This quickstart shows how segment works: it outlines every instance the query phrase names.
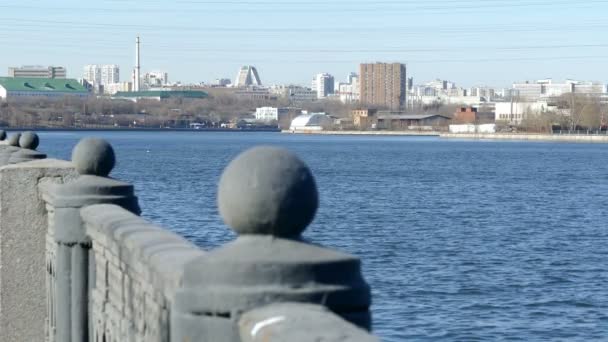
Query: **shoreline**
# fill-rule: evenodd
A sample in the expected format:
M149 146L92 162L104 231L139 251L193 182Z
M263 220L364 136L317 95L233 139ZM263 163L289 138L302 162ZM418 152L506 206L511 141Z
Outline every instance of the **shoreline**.
M265 132L280 133L280 129L241 129L219 128L205 128L201 129L179 128L52 128L30 127L16 128L10 127L12 128L0 128L1 129L8 132L23 131L46 132L72 132L89 131L93 132L100 131L117 131L124 132L128 131L139 132L236 132Z
M438 137L442 139L513 141L542 142L590 143L608 143L608 135L573 135L551 134L529 133L444 133L436 131L355 131L351 130L335 131L318 131L314 130L300 131L296 131L273 129L240 129L218 128L195 129L185 128L55 128L24 127L20 128L0 128L8 132L22 132L26 131L43 132L129 132L202 132L243 133L249 133L262 132L288 134L307 135L364 136L399 136L422 137Z
M305 134L318 135L355 135L362 136L360 135L369 136L428 136L439 137L441 133L440 132L432 131L425 132L423 131L359 131L345 130L341 131L319 130L304 130L298 131L282 130L281 133L284 134L300 134L307 135Z
M408 136L431 137L438 137L442 139L482 140L543 142L556 142L579 143L608 143L608 135L572 135L552 134L530 133L445 133L434 131L423 132L417 131L316 131L312 130L306 131L296 131L282 130L281 134L300 134L323 135L341 135L364 136Z
M476 140L496 140L517 141L540 142L564 142L587 143L608 143L608 135L571 135L551 134L529 133L447 133L443 133L439 136L443 139L453 139Z

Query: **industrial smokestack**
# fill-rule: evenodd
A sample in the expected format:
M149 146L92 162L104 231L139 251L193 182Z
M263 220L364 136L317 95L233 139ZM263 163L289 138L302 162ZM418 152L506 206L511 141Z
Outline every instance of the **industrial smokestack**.
M139 35L136 39L136 59L135 74L134 87L134 91L140 91L140 40Z

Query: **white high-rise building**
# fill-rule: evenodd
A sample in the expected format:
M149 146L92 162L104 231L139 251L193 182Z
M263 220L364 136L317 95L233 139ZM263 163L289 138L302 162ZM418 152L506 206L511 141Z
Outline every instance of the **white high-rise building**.
M327 73L322 73L314 76L312 82L312 90L317 92L317 98L320 99L325 98L330 95L334 93L334 87L335 81L333 76Z
M102 65L101 68L101 83L102 85L119 83L120 81L120 77L119 66L117 65L111 64L113 65Z
M354 73L350 73L347 77L347 83L338 83L338 94L342 103L350 103L354 102L359 101L359 78L358 74Z
M119 77L119 65L99 65L95 64L93 65L87 65L84 67L83 78L89 83L94 86L99 85L115 84L120 82Z
M97 85L101 84L101 70L99 66L97 65L85 65L83 75L83 79L87 81L89 84L93 85Z
M168 73L163 71L152 71L144 74L143 81L144 84L146 88L155 87L160 87L166 85L168 85L169 81L168 77Z

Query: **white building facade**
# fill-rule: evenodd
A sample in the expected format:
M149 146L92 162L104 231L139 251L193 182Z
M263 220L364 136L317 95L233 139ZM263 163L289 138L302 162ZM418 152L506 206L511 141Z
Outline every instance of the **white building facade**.
M113 83L107 84L103 86L104 94L114 95L118 92L129 92L134 91L133 84L132 82L119 82L117 83Z
M339 97L341 102L345 103L349 103L358 102L360 98L360 93L359 76L355 73L350 73L347 78L347 83L338 83L338 90L337 94Z
M596 82L567 80L562 83L555 83L550 79L544 79L533 82L515 83L512 85L511 95L523 101L533 101L544 98L551 97L558 97L565 94L572 93L595 95L606 94L606 85L601 83Z
M8 77L19 78L52 78L65 79L67 72L64 67L56 66L24 66L20 67L8 67Z
M94 64L90 65L85 65L83 72L83 78L90 84L94 86L105 85L112 84L120 82L120 75L119 66L113 64L105 65L101 65Z
M317 99L321 99L325 98L334 93L335 80L333 76L327 73L321 73L314 76L312 82L312 90L317 93Z
M117 65L112 64L110 65L102 65L101 68L101 84L103 85L119 83L120 81L120 73L119 66Z
M146 89L147 88L161 87L169 84L169 80L167 72L156 70L158 71L153 71L145 73L143 77L143 83Z
M265 107L256 108L255 119L259 121L269 122L272 121L278 121L280 116L288 114L289 110L288 108Z
M521 124L525 118L531 115L538 115L554 109L545 101L539 101L535 102L499 102L495 103L495 121L500 121L512 124Z

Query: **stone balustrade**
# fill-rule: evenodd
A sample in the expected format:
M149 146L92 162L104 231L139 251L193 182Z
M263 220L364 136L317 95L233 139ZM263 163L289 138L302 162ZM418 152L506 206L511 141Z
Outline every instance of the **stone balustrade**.
M50 159L36 150L39 138L30 132L10 136L6 144L0 145L0 188L0 341L88 341L103 342L126 341L244 341L378 341L368 332L371 328L371 290L362 276L359 258L309 243L300 235L312 221L318 206L317 188L311 171L298 157L283 148L257 147L244 152L229 164L222 175L218 191L218 206L224 222L239 235L235 240L214 250L204 251L171 231L140 218L140 209L133 185L108 177L115 163L114 149L101 139L84 139L74 147L72 162ZM0 130L0 140L6 140L6 134Z

